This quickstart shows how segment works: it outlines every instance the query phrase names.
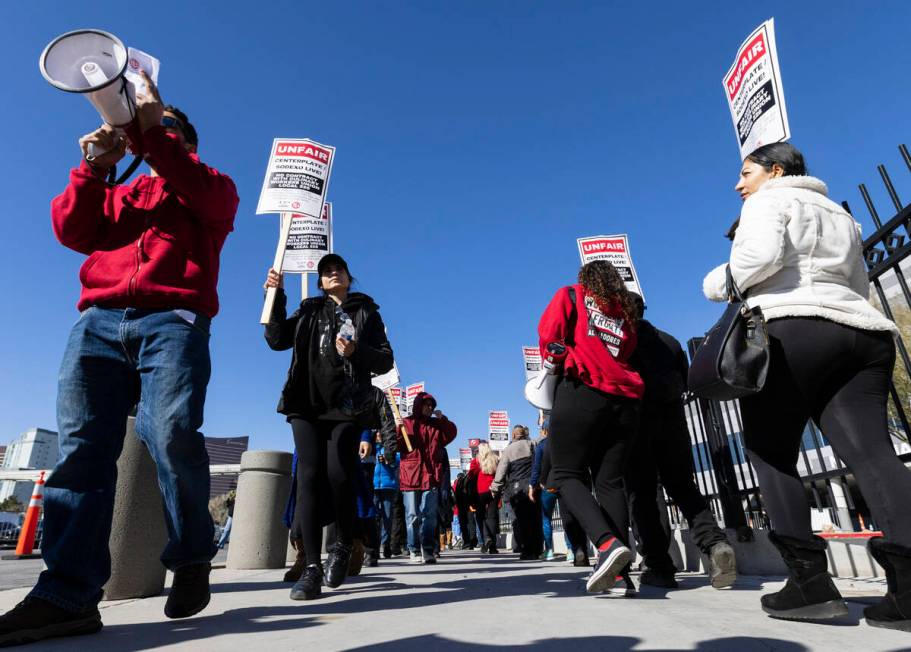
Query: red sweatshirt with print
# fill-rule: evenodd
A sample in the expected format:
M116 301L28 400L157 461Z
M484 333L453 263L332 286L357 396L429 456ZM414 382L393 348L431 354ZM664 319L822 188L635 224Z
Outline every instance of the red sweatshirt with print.
M544 312L538 326L540 348L543 356L547 356L546 347L550 342L559 342L566 345L568 353L564 365L565 375L579 379L585 385L606 393L630 398L641 399L644 392L644 384L640 376L630 365L628 361L636 347L637 339L635 329L624 317L619 302L615 301L609 306L599 306L594 297L586 293L582 285L577 284L573 286L575 293L575 306L571 300L568 286L558 290Z

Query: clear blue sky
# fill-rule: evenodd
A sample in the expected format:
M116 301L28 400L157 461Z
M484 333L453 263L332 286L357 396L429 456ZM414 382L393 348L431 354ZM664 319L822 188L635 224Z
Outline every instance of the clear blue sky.
M231 2L130 4L121 2L5 3L0 57L5 100L0 105L6 143L0 162L0 291L7 315L0 323L0 443L35 425L55 429L56 374L68 331L76 317L80 255L58 245L50 228L48 203L66 185L68 170L79 161L76 139L99 123L88 101L52 89L38 73L37 57L50 38L77 27L101 27L161 59L160 87L164 99L184 108L200 132L202 159L235 178L241 198L235 229L223 252L219 290L223 308L213 324L213 367L204 430L210 436L251 435L253 447L291 450L290 430L275 408L290 356L267 349L259 323L263 279L274 252L279 218L253 214L272 137L308 137L338 147L330 190L336 216L335 249L347 258L361 288L379 302L405 382L423 380L461 430L458 442L485 434L488 409L508 409L513 422L532 423L536 413L524 402L521 345L534 343L538 317L555 290L574 279L579 263L575 240L579 236L627 232L654 323L684 340L705 331L720 311L700 294L703 274L727 255L723 233L740 209L733 188L739 167L738 149L720 81L740 43L755 26L773 15L793 139L837 199L848 198L868 232L872 229L855 190L859 181L876 182L875 164L885 161L901 172L896 144L911 140L908 130L911 2L640 3L516 2Z

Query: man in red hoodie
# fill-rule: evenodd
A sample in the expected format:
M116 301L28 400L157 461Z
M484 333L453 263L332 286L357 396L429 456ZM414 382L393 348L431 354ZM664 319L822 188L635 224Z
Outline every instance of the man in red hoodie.
M152 172L122 187L105 183L106 172L124 156L127 142L106 125L80 140L84 160L71 171L69 185L52 203L52 224L60 243L88 256L79 274L83 289L77 306L81 313L70 334L59 376L57 410L61 456L46 485L42 554L46 567L28 598L0 618L0 645L95 632L103 627L97 606L110 573L109 540L119 457L128 416L136 406L136 432L155 460L170 538L160 559L175 575L164 613L171 618L188 617L208 605L210 561L215 552L212 521L208 511L209 462L201 432L205 395L210 373L208 342L210 321L219 308L216 291L220 250L233 225L238 199L233 180L202 163L196 154L198 141L195 129L180 110L163 104L156 88L147 77L148 93L137 97L137 120L129 135L135 149L141 148ZM105 153L89 157L90 144Z
M408 453L400 432L398 448L402 456L399 468L400 482L406 514L407 540L411 561L432 564L436 562L434 555L434 535L438 517L439 490L443 474L437 461L443 448L454 440L457 434L457 426L436 409L436 401L430 394L422 392L416 396L411 417L403 419L413 449Z

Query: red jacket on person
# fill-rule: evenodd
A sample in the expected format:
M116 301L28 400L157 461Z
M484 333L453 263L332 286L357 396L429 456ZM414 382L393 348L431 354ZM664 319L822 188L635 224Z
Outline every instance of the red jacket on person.
M99 178L85 161L71 171L69 186L50 204L54 234L62 244L88 256L79 273L82 289L77 308L82 310L92 305L121 308L185 308L213 316L218 312L217 284L220 252L233 223L239 200L233 180L201 163L197 155L188 153L174 135L167 134L164 127L153 127L142 134L146 160L160 176L139 175L131 184L111 187Z
M470 463L468 474L469 478L477 478L477 492L479 495L490 491L490 487L495 477L495 474L491 474L483 473L477 458L473 458Z
M640 376L630 365L628 361L636 347L637 339L636 332L624 318L618 301L603 310L592 296L588 295L579 283L574 288L576 300L573 306L567 286L558 290L542 316L538 327L540 348L543 356L547 356L546 345L552 342L560 342L566 344L568 353L564 363L565 375L579 379L585 385L606 393L630 398L641 399L644 392L644 384ZM574 327L570 333L571 323Z
M440 466L437 462L440 455L439 451L454 440L457 434L457 426L445 417L423 417L422 410L425 401L430 401L435 409L436 402L432 395L422 392L416 396L413 407L412 417L406 418L404 422L413 450L408 453L401 432L398 433L398 447L401 457L399 469L400 491L425 490L440 486L442 475Z

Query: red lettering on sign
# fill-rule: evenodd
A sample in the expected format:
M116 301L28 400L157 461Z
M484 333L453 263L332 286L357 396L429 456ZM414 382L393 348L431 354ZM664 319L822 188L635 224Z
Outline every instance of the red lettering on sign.
M622 240L595 240L595 241L582 242L583 252L587 254L602 252L608 252L613 251L622 253L625 252L625 247Z
M725 81L726 88L731 99L737 94L743 81L745 73L767 52L764 32L760 32L738 55L738 61L732 72Z
M310 158L328 165L331 155L329 151L320 147L310 144L305 143L279 142L276 146L276 155L281 156L296 156Z

